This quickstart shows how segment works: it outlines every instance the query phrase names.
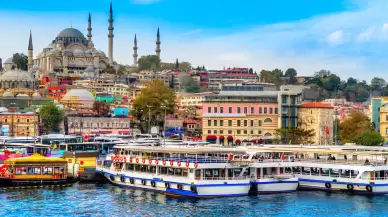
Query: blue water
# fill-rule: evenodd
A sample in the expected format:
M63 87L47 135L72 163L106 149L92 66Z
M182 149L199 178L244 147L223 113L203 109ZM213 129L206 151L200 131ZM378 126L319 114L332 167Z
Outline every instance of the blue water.
M38 189L10 190L0 193L0 216L89 216L153 216L215 216L219 217L230 216L305 216L313 217L349 216L388 216L388 196L369 197L338 194L329 194L321 192L302 192L289 194L267 195L199 200L193 199L180 199L168 197L158 193L129 189L124 189L107 184L102 185L92 184L76 184L71 187L60 189Z

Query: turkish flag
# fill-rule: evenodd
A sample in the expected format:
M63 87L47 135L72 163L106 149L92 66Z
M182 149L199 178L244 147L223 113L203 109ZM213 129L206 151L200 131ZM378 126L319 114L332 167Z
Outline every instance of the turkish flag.
M0 167L0 173L5 174L8 170L8 165L4 165Z
M329 129L327 127L325 130L326 135L329 135L330 133Z

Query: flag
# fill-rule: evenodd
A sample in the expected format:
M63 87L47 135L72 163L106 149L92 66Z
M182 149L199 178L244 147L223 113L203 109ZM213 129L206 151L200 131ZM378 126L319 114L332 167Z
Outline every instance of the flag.
M4 165L0 167L0 173L5 174L8 170L8 165Z
M281 160L283 161L285 156L284 155L284 151L281 156Z
M330 133L329 129L327 127L325 130L326 135L329 135Z

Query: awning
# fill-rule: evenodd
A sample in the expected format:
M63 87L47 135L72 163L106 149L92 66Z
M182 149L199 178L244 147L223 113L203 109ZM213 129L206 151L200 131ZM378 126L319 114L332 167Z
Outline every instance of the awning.
M217 140L217 136L213 135L208 135L207 137L206 135L206 140Z
M113 131L105 130L100 130L99 133L104 134L111 134L112 132Z
M249 142L249 140L245 139L241 142Z
M119 134L130 134L130 131L128 130L123 130L119 131Z
M241 142L238 138L236 141L236 144L242 143Z
M224 136L220 136L219 139L220 140L224 140L226 138Z
M227 140L230 140L228 141L233 140L233 136L229 135L227 138Z

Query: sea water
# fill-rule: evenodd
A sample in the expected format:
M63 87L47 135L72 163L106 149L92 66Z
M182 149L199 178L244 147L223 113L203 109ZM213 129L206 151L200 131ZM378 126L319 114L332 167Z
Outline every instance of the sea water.
M355 196L343 194L318 192L301 192L285 194L266 195L208 199L193 199L168 197L162 194L135 189L126 189L106 184L76 184L71 187L56 189L49 189L43 188L33 189L7 190L0 193L0 216L67 216L116 216L120 217L129 216L212 216L220 217L229 216L307 216L311 217L354 216L388 216L388 196L377 196L373 197Z

